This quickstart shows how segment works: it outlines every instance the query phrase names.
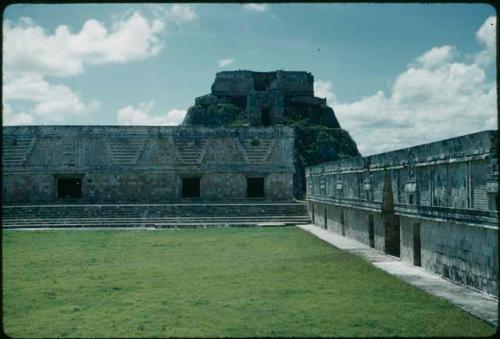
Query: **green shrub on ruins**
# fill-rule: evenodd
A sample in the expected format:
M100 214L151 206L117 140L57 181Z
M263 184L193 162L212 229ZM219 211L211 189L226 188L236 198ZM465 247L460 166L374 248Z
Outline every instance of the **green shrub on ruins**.
M214 105L210 105L206 107L200 105L196 105L189 108L184 123L186 125L193 125L210 127L229 126L243 125L244 118L242 116L242 111L235 105L228 103L219 103Z
M360 155L358 153L356 145L346 130L335 128L330 128L319 125L315 125L309 126L301 124L296 124L297 142L303 165L308 166L315 165L321 163Z

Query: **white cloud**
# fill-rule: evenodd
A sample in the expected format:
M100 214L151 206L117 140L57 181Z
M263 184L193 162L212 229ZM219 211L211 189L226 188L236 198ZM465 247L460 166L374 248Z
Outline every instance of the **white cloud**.
M435 47L418 58L417 60L422 66L426 68L430 68L438 66L448 62L454 57L454 46L445 45L440 47Z
M23 123L29 121L28 116L42 123L63 122L72 115L86 113L96 110L100 104L96 99L86 103L69 86L49 83L45 77L68 77L83 73L88 66L102 64L123 63L146 59L159 54L165 47L163 36L168 23L181 24L197 20L198 16L191 6L175 4L158 12L157 7L149 6L144 8L153 14L146 15L139 11L113 14L111 25L107 26L103 23L94 19L87 20L79 30L73 33L67 25L60 25L53 32L49 32L34 22L31 18L23 17L15 23L8 20L4 21L3 68L3 104L10 109L8 117L4 110L4 120L13 123Z
M157 116L150 114L150 112L154 106L154 101L147 103L141 103L136 107L131 105L121 108L117 113L117 119L119 124L126 125L155 125L172 126L181 124L187 110L173 109L163 115Z
M8 104L4 104L3 107L3 125L28 125L33 124L34 120L32 115L23 112L16 114L13 113L12 106Z
M101 104L95 100L85 104L72 89L64 85L54 85L47 82L40 74L34 73L26 73L6 81L4 76L3 95L4 103L17 103L22 102L28 104L30 117L34 115L40 117L43 123L54 122L60 122L69 116L82 114L96 110ZM10 104L7 107L12 107Z
M489 65L495 60L496 56L496 17L491 15L484 23L476 33L476 39L485 49L476 55L476 63L484 65Z
M52 34L48 33L41 26L35 25L31 19L23 19L15 26L9 21L4 22L4 34L3 57L5 69L9 72L21 73L26 72L36 72L43 75L58 76L72 76L83 72L86 64L120 63L144 59L158 54L165 47L160 35L166 26L158 19L148 19L139 12L135 12L127 18L115 23L110 31L102 23L94 19L88 20L78 32L72 33L67 25L59 25Z
M250 3L248 4L244 4L243 7L246 10L257 12L263 12L267 10L268 10L269 6L268 4L262 4Z
M442 46L433 48L416 59L414 63L398 76L389 92L379 91L372 95L350 103L336 101L332 105L341 124L351 135L357 143L361 153L367 155L411 146L488 129L497 129L497 101L496 82L488 79L483 68L484 64L477 61L467 63L456 60L456 54L451 46ZM329 97L335 100L330 81L319 81L315 86L317 90L317 96ZM484 39L488 41L487 35L481 33ZM489 48L487 42L483 46ZM485 24L491 21L490 17Z
M491 49L495 49L496 39L496 16L492 16L487 19L476 33L476 36L479 42L483 44L486 48Z
M177 4L173 4L170 8L166 10L167 17L169 18L178 24L186 23L196 21L200 18L194 9L193 6L189 5Z
M327 99L327 103L332 103L336 101L335 94L334 96L333 90L332 83L328 81L319 80L315 80L314 83L314 94L316 97L325 98Z
M223 59L219 59L218 62L219 67L226 67L234 63L235 60L232 58L227 58Z

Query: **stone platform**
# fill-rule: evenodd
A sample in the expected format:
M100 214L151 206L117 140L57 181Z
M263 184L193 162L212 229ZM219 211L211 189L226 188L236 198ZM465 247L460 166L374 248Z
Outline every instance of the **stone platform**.
M301 202L275 203L257 203L183 203L161 204L107 204L103 205L87 204L2 206L3 216L2 225L3 229L32 229L55 228L99 228L106 227L116 228L143 227L166 228L191 227L218 227L289 226L310 223L305 204Z

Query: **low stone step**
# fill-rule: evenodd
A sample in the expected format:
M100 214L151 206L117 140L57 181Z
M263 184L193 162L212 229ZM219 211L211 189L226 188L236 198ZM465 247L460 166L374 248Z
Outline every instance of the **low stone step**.
M194 203L150 204L133 204L99 205L82 204L50 205L3 206L2 210L4 220L37 220L72 219L111 219L122 218L149 219L198 218L236 218L268 218L286 217L291 218L308 216L305 205L298 203L207 203Z
M140 221L117 221L113 222L99 221L82 221L60 222L52 222L50 221L33 223L27 222L9 223L3 224L3 228L7 227L19 225L28 225L32 226L41 225L62 225L85 224L107 225L134 224L158 224L187 223L209 223L214 224L223 223L221 224L230 223L267 223L272 222L283 223L283 222L290 223L299 224L306 223L304 224L310 223L310 220L303 220L284 219L280 220L215 220L187 220L155 221L150 221L146 220Z
M174 228L205 227L240 227L244 226L253 227L267 227L292 226L302 224L307 224L307 222L282 221L284 222L194 222L150 223L146 222L142 223L126 223L126 222L110 225L112 224L84 223L62 224L54 224L50 223L33 225L29 224L19 224L4 226L3 229L35 229L58 228L108 228L127 227L131 228L136 227Z
M3 223L3 227L6 227L14 225L48 225L46 224L59 225L84 224L105 224L109 225L130 224L161 224L193 222L206 223L229 223L233 222L254 223L280 222L297 223L310 223L310 219L279 219L275 220L271 219L265 220L257 220L241 219L226 220L222 219L218 220L169 220L146 220L122 220L118 221L94 220L77 220L67 221L63 220L59 221L53 221L49 220L34 222L19 221L15 222Z
M61 218L15 218L3 219L3 222L7 222L26 221L32 222L50 220L60 220L69 221L78 220L99 221L103 220L108 221L135 220L181 220L185 219L194 220L217 220L221 219L230 220L236 219L239 220L250 219L248 220L289 219L309 219L309 217L305 215L289 216L291 215L283 216L274 216L238 216L216 217L212 217L208 216L204 217L167 217L169 216L161 217L120 217L112 218L98 217L86 218L88 217L74 218L67 217Z

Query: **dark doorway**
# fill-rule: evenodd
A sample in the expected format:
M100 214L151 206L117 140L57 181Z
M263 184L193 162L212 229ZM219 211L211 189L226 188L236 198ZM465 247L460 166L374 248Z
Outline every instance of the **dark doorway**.
M324 214L324 229L328 229L328 224L327 226L328 218L327 212L327 208L325 205Z
M315 207L314 203L312 204L311 205L312 221L313 224L315 224Z
M78 199L82 198L82 182L81 178L57 178L57 197L60 199Z
M413 226L413 247L414 261L414 265L419 266L421 266L421 246L420 227L420 223L414 223Z
M264 178L247 178L247 197L263 197L265 196L264 183Z
M200 196L200 178L182 178L182 197L185 198L199 198Z
M345 227L344 212L345 211L341 210L340 215L341 228L341 232L342 236L345 236Z
M369 241L370 247L374 248L375 235L374 232L374 222L373 215L369 215L368 225L369 231Z
M394 207L394 197L392 187L392 178L389 171L385 172L384 187L383 199L382 208L382 214L384 221L385 229L384 233L385 237L385 253L395 256L400 257L400 220L399 216L395 214Z
M261 111L261 124L264 126L269 126L271 123L270 115L270 111L269 108L262 108Z
M385 253L398 257L400 256L400 231L399 216L386 216L385 225L385 244L386 248Z

